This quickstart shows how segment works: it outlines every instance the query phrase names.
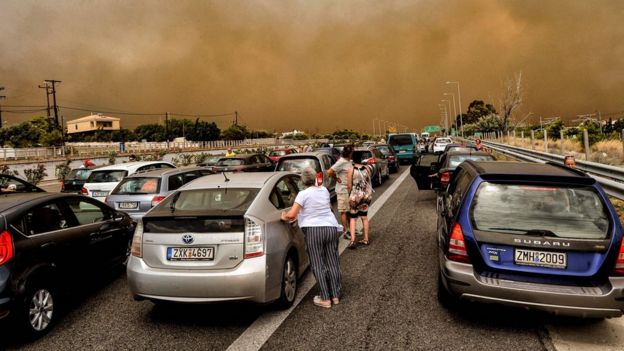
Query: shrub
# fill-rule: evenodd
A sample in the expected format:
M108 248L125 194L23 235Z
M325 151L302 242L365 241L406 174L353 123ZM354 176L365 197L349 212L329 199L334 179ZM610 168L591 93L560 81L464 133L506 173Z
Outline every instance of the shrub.
M9 166L5 164L4 165L0 165L0 174L7 175L13 175L17 176L18 175L18 171L14 170L11 170Z
M196 164L200 164L202 163L208 158L209 154L205 153L194 154L194 163Z
M57 180L62 181L64 180L71 170L71 168L69 165L71 161L67 160L64 164L58 165L56 165L56 174Z
M48 175L46 172L46 168L44 164L38 164L32 168L24 170L24 174L29 182L35 185L36 185L42 181Z
M114 165L116 162L116 158L118 154L116 151L110 151L108 155L108 159L109 165Z

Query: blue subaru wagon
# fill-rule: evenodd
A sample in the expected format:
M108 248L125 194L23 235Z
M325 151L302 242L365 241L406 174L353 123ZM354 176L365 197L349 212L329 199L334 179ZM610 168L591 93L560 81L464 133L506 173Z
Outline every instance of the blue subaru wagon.
M624 313L624 249L622 245L622 227L615 210L599 184L594 179L579 171L552 164L540 164L513 162L485 162L465 161L457 168L447 193L443 194L438 211L439 281L438 296L443 303L450 306L460 300L501 304L545 311L556 314L595 318L618 317Z

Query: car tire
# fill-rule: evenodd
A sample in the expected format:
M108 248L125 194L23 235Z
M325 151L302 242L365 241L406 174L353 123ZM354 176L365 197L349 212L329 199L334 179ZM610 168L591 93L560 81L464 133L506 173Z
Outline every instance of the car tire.
M457 306L458 300L455 296L450 293L444 285L442 281L442 274L443 273L439 272L438 277L437 296L438 300L442 306L449 309L453 309Z
M128 244L126 250L125 255L122 261L122 265L123 267L127 267L131 254L132 249L132 245L133 237L131 236L128 242Z
M281 283L280 296L276 302L276 306L280 309L286 309L292 306L296 298L296 294L298 285L298 281L296 261L292 255L289 255L285 261L283 266Z
M56 288L49 282L45 280L39 280L28 284L26 290L23 302L19 307L18 316L19 322L25 335L29 339L36 339L46 334L52 327L57 319L58 309L58 297Z

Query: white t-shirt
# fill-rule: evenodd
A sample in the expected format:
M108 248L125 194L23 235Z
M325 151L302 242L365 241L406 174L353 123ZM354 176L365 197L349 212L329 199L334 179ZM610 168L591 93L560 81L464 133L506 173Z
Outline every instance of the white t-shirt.
M342 226L338 224L335 216L331 209L330 198L330 192L323 186L311 186L299 193L294 201L302 207L298 215L299 227L319 227L321 226L336 227L341 231Z
M346 159L342 157L330 168L333 169L337 177L342 182L336 182L335 189L336 193L347 193L347 177L350 170L353 166L350 160Z

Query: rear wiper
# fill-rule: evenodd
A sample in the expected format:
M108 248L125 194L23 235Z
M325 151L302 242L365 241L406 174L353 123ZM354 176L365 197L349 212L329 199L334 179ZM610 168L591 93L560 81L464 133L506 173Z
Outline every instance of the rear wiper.
M172 201L170 205L170 208L172 215L175 211L175 205L181 193L179 191L172 199Z
M492 227L487 229L491 230L510 231L518 232L522 234L534 236L544 236L557 237L557 235L553 232L549 230L541 229L528 229L530 230L524 229L515 228L499 227Z

